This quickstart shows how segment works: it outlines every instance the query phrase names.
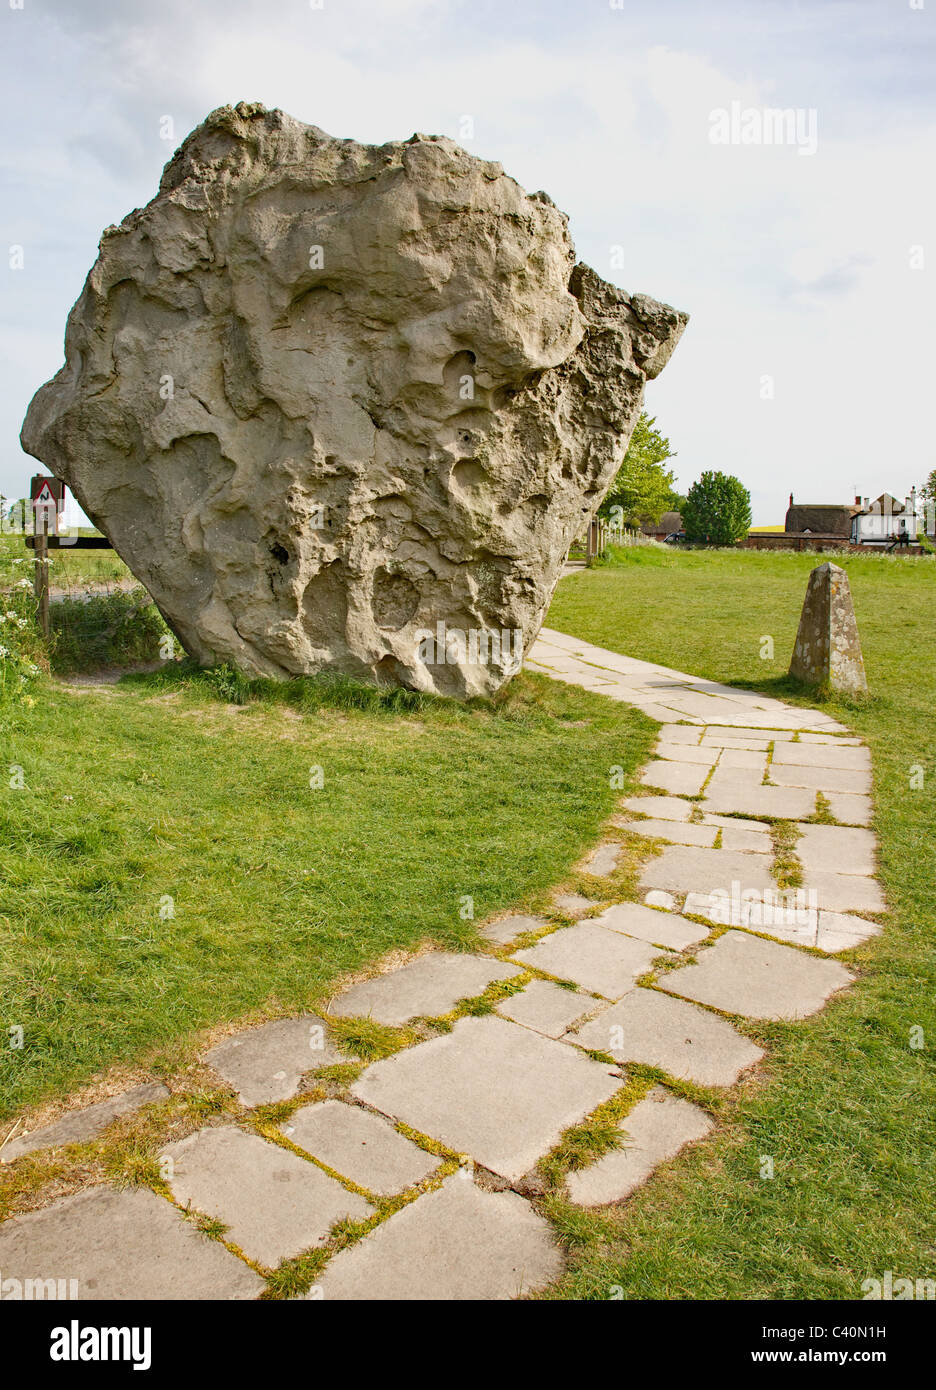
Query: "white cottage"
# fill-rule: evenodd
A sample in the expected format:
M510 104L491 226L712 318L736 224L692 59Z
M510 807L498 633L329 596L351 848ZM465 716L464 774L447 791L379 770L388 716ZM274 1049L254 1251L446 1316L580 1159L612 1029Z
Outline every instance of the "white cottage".
M908 543L914 543L921 528L918 517L916 492L914 488L904 503L885 492L872 502L867 498L856 497L851 526L852 543L871 546L888 546L895 541L901 542L905 536Z

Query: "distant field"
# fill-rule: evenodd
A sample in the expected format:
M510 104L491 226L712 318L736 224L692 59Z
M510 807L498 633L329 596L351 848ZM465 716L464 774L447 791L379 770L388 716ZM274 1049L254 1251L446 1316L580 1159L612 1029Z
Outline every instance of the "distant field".
M65 547L50 552L50 584L53 590L72 591L90 585L108 585L132 581L132 574L112 550L75 550ZM0 566L4 559L21 558L28 560L28 568L22 572L32 575L34 554L26 545L23 535L0 535ZM100 534L85 528L77 534L83 535Z

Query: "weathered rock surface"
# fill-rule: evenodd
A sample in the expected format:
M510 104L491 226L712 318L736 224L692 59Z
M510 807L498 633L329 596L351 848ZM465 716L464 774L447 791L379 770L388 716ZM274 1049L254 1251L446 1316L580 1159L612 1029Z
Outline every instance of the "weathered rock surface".
M470 156L447 138L421 136L376 147L333 138L276 110L243 104L218 110L189 136L166 167L154 201L104 232L97 261L67 322L65 366L32 401L22 430L22 446L65 480L154 599L189 652L205 665L228 660L249 673L282 677L327 669L462 696L494 690L515 670L541 624L568 546L598 506L618 467L640 408L645 381L663 369L687 317L643 295L627 295L575 260L565 217L543 192L528 195L495 164ZM511 634L498 651L485 650L491 632Z
M810 684L824 686L833 691L852 695L868 692L860 642L847 573L839 566L827 562L811 570L789 671L791 676Z

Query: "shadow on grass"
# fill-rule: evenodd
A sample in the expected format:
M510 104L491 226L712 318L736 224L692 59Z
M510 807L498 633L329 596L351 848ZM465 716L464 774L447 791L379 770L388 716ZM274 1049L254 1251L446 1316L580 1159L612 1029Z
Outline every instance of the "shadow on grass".
M194 660L188 658L167 664L157 671L127 673L120 684L155 693L175 690L199 700L217 700L228 704L286 706L302 714L330 710L397 716L418 715L442 722L454 722L486 715L507 722L538 727L568 719L558 684L525 672L514 677L492 698L475 697L465 700L393 686L375 684L337 672L323 672L312 676L283 679L251 678L227 664L210 668L200 668Z
M783 674L754 681L742 678L724 680L723 684L803 706L818 706L834 705L841 711L865 711L883 706L886 702L880 697L872 695L860 696L850 696L833 691L826 685L812 686L787 674Z
M68 597L54 601L50 606L51 638L48 645L50 669L56 674L88 673L105 669L155 661L160 657L160 644L168 630L158 610L145 590L141 587L128 591L122 590L107 594L92 594L82 598Z

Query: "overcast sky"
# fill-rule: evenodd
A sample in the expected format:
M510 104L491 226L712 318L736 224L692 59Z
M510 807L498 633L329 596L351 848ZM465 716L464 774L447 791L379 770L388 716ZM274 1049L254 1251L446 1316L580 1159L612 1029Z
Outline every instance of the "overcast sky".
M154 195L162 166L188 131L218 105L256 99L338 135L376 144L420 132L452 135L478 156L496 159L529 191L544 188L569 215L579 258L627 290L646 292L688 311L693 318L671 363L648 391L648 407L679 453L674 466L683 489L708 467L736 473L752 491L755 524L782 523L790 490L802 501L830 502L889 491L901 497L936 465L932 416L936 314L936 0L490 0L291 0L0 0L5 139L2 143L0 491L19 496L36 464L19 449L18 433L30 396L61 365L64 321L96 256L100 232ZM783 144L716 144L717 112L733 105L749 129L766 107L800 111L799 140ZM12 246L23 247L23 269L6 269ZM170 116L175 139L160 138Z

